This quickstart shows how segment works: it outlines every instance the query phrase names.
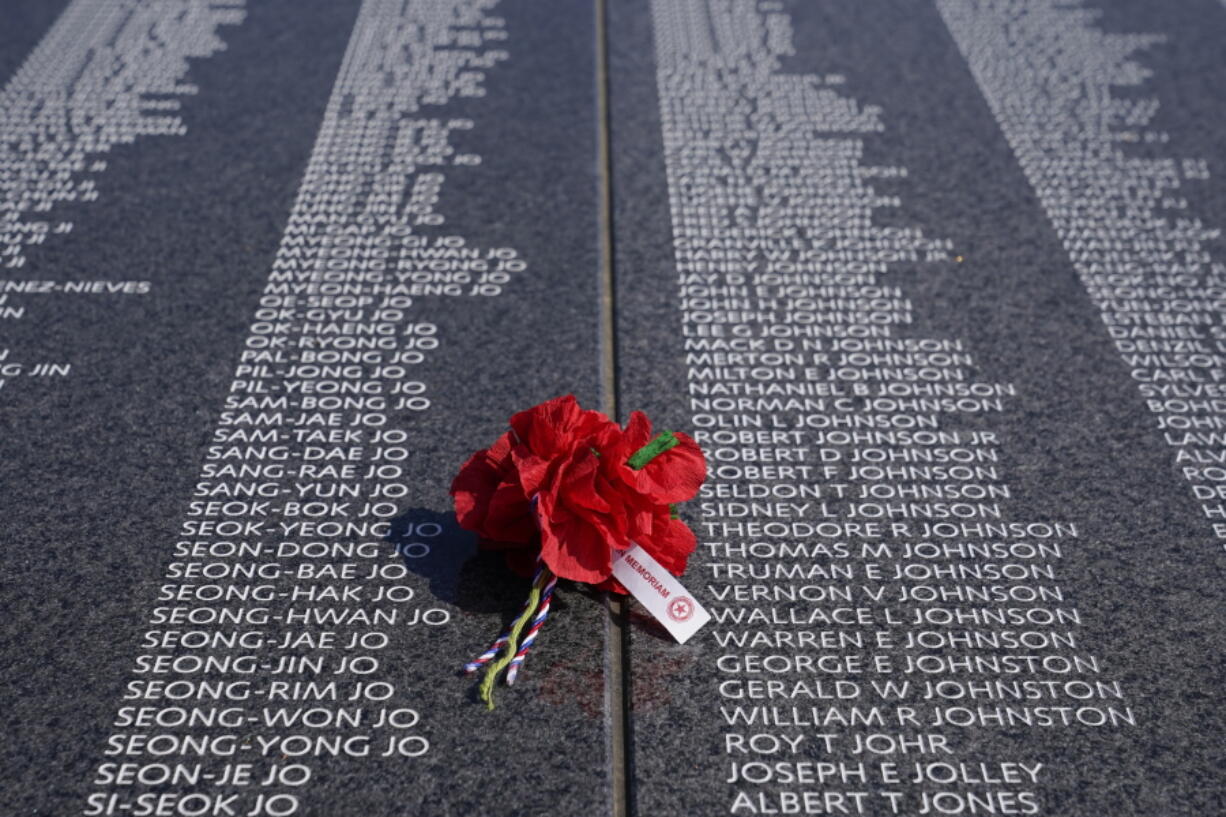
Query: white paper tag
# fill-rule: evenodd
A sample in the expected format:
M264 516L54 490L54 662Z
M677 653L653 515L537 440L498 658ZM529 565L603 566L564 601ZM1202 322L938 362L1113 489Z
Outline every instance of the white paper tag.
M635 545L615 556L612 568L613 575L670 633L682 645L711 619L710 614L676 579L639 545Z

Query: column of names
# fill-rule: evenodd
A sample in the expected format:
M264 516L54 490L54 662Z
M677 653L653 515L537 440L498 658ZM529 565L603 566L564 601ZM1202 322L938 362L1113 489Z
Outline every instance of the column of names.
M783 3L728 0L652 2L660 106L692 424L710 460L710 477L700 504L700 569L713 615L711 683L718 698L729 814L1041 813L1046 770L1040 759L993 747L992 735L1024 730L1126 729L1137 723L1123 687L1080 635L1081 614L1062 584L1062 559L1079 537L1075 523L1026 521L1010 511L1003 436L992 424L1017 389L984 379L965 341L932 333L905 285L930 264L958 264L954 248L914 227L880 226L882 212L900 202L877 188L906 189L906 168L873 166L863 160L865 139L885 128L883 111L852 99L843 75L788 71L795 49L790 17Z
M128 682L92 782L84 814L317 814L339 807L311 799L311 784L322 764L396 763L398 769L430 751L429 718L413 705L418 692L397 681L395 643L409 633L449 624L451 610L431 602L409 566L428 554L442 527L431 522L391 528L407 501L405 482L420 443L412 434L413 418L432 409L427 387L414 373L447 334L428 318L431 298L494 297L526 265L511 247L474 247L435 207L450 174L474 172L482 157L462 150L463 134L477 126L473 119L446 116L451 99L482 97L486 73L507 58L505 21L492 14L493 0L410 3L368 0L362 6L299 193L216 428Z
M96 202L105 207L97 177L107 169L109 151L150 136L177 136L187 131L179 112L182 98L199 92L187 79L190 58L203 59L225 49L222 27L242 24L246 14L242 0L232 2L120 0L74 0L0 93L0 277L0 321L27 320L31 303L48 296L144 296L152 288L148 280L60 280L50 271L30 276L27 249L72 232L73 222L51 218L56 206ZM0 389L18 378L65 377L71 373L71 362L28 360L21 351L0 347Z
M1145 50L1164 41L1162 34L1107 33L1097 24L1098 12L1088 3L940 0L938 6L1028 180L1034 188L1121 357L1185 479L1189 481L1216 538L1226 549L1226 324L1226 265L1210 251L1222 231L1195 214L1180 189L1209 179L1208 159L1168 155L1170 135L1151 126L1160 104L1157 98L1126 95L1115 89L1142 87L1152 72L1138 60Z

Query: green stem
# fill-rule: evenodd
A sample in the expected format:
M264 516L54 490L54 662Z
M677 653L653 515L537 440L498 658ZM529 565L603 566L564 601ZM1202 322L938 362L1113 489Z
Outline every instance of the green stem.
M639 470L646 466L655 457L680 444L679 440L672 431L663 431L634 453L627 462L628 466L635 470Z
M527 604L521 616L515 621L501 656L491 661L479 686L479 696L486 704L488 710L492 711L495 707L493 699L493 688L499 673L509 665L519 648L519 637L523 629L533 616L539 603L542 587L541 577L538 577L531 590Z

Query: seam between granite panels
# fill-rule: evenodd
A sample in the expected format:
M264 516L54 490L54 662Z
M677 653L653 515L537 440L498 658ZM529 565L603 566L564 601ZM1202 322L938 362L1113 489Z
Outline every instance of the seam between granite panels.
M610 148L607 13L607 0L594 0L595 26L595 77L597 105L597 155L599 187L600 282L601 304L601 366L602 408L608 417L620 420L617 381L617 343L612 220L612 181ZM609 738L610 798L610 814L614 817L627 817L631 813L630 716L627 680L629 676L625 600L613 594L606 594L608 614L606 633L606 708Z

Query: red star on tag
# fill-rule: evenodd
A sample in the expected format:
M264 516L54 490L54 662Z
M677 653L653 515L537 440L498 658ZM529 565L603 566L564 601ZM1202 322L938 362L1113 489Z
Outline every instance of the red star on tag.
M676 621L681 622L688 620L693 615L694 609L694 605L691 599L685 596L681 596L674 599L670 602L667 609L669 617Z

